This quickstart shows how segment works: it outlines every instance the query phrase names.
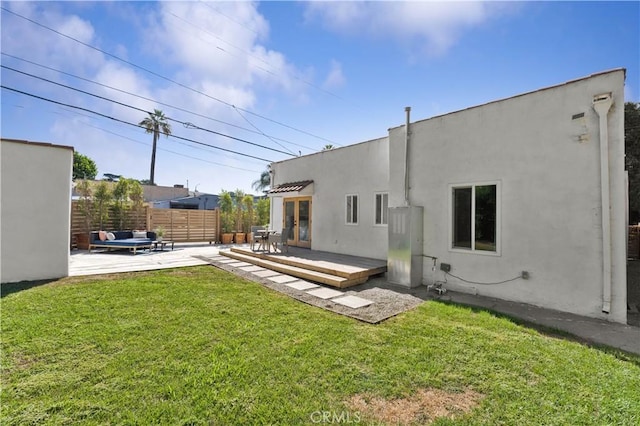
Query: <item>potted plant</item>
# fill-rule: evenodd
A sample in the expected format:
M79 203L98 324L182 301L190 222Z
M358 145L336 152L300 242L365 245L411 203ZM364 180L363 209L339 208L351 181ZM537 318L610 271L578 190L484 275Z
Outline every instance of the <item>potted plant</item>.
M157 227L154 232L155 232L156 236L156 240L160 242L164 240L163 239L165 232L165 228L161 225Z
M233 200L229 192L223 190L220 195L219 203L221 212L220 216L221 226L221 239L223 244L231 244L233 239Z
M241 244L245 243L246 234L243 229L244 204L243 206L244 191L237 189L234 195L235 219L235 232L235 244Z
M86 180L82 180L77 183L76 188L80 196L77 206L81 213L84 219L83 228L83 232L74 234L76 240L76 244L79 249L85 250L89 248L90 240L90 233L92 229L94 209L93 196L93 188L90 182Z

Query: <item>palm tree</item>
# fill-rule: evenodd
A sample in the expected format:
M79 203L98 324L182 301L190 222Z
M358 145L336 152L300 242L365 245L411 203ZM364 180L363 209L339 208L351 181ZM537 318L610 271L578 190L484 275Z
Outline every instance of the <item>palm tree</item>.
M268 167L267 169L262 172L259 179L255 180L252 184L252 188L258 191L266 192L270 186L271 182L270 171Z
M153 133L153 142L150 173L150 181L151 185L154 185L155 161L157 142L160 133L163 133L167 138L171 133L171 127L167 120L167 118L161 110L155 109L153 113L149 113L149 116L140 122L139 125L145 128L147 133Z

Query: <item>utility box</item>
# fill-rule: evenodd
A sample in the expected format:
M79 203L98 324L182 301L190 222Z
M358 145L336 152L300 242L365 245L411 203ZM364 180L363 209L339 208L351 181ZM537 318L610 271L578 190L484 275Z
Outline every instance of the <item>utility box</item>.
M389 282L411 288L422 284L423 261L423 207L417 206L389 207L388 236L387 278Z

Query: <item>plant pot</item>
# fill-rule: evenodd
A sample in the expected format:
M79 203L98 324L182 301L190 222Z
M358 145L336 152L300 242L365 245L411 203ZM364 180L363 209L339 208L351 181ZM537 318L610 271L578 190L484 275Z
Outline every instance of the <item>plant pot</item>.
M87 250L89 249L90 239L90 234L88 233L76 233L78 234L74 234L74 235L76 239L76 244L78 249Z
M232 243L234 234L232 233L222 233L221 237L222 239L222 243L225 244L230 244Z
M244 244L246 235L245 233L236 233L235 236L235 243L238 244Z

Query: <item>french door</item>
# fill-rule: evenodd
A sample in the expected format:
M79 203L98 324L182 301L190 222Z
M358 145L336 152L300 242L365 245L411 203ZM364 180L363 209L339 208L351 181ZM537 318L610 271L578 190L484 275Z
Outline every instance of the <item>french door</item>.
M288 234L288 244L294 246L310 248L311 244L311 197L299 197L295 198L285 198L283 202L283 228Z

